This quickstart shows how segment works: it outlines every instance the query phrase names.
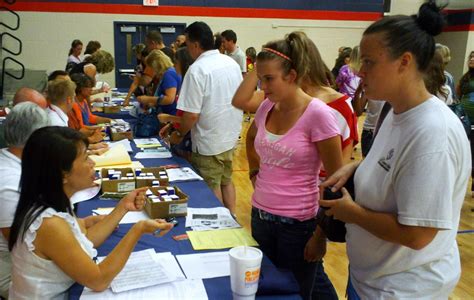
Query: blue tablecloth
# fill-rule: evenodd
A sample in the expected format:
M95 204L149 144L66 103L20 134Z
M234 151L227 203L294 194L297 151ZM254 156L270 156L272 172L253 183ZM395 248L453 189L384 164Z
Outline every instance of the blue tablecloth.
M130 120L137 119L133 116L129 114L131 113L128 111L121 111L118 113L107 113L97 112L93 112L93 114L98 116L103 117L114 119L121 119L129 121Z
M298 293L299 289L297 282L291 272L277 269L268 258L264 257L262 262L260 283L259 281L258 299L301 299ZM172 236L185 233L185 217L178 218L179 224L166 235L160 238L150 235L144 235L135 247L135 251L153 248L158 252L170 252L175 255L202 252L193 250L192 246L189 240L179 241L172 240ZM204 182L200 181L187 182L174 184L189 196L188 207L214 207L222 205ZM209 299L231 299L232 295L230 287L230 276L203 280ZM97 249L99 256L104 256L110 253L127 232L131 228L132 224L121 224L115 232ZM108 207L115 206L118 201L112 200L104 200L97 197L91 200L83 202L77 204L77 216L82 217L90 215L92 210L99 207ZM190 166L186 160L174 156L172 159L144 159L140 161L145 167L160 166L172 164L178 164L181 166ZM83 287L77 284L70 289L70 299L79 299ZM135 155L137 149L133 142L132 146ZM209 252L213 250L207 250L204 252Z

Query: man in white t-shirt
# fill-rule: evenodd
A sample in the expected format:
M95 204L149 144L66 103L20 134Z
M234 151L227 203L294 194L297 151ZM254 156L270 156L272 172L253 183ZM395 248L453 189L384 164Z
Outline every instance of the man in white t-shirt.
M47 109L48 114L50 119L51 126L55 126L68 127L68 117L67 115L72 109L75 97L75 92L76 86L74 82L70 80L56 79L48 83L48 97L50 104Z
M245 53L243 51L240 47L236 45L237 39L237 34L232 30L226 30L221 33L222 40L223 46L224 44L225 53L233 59L240 67L241 71L243 75L247 72L246 57Z
M5 140L9 148L0 149L0 178L2 178L0 185L0 285L0 297L7 298L10 281L11 265L10 254L8 250L8 238L19 198L19 185L21 174L21 159L23 148L31 134L37 129L49 125L49 121L48 114L36 104L31 102L23 102L15 106L7 117L4 124Z
M189 68L184 78L178 102L178 109L184 111L180 127L171 136L171 143L178 143L191 129L192 149L192 163L199 171L206 182L227 208L233 213L235 209L235 189L231 179L233 151L241 131L242 111L233 107L231 103L234 94L242 80L241 70L237 64L229 57L214 49L214 41L213 34L208 25L202 22L194 22L186 28L186 42L188 51L195 61Z

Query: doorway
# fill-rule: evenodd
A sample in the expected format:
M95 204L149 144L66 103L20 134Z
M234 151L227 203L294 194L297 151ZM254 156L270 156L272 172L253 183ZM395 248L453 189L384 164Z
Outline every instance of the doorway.
M144 43L147 31L156 30L162 34L164 44L168 46L175 41L177 36L184 33L186 27L186 23L167 23L157 22L153 23L149 22L119 22L114 22L114 36L115 58L115 72L116 88L128 88L132 82L129 75L134 73L133 69L136 67L136 58L132 48L139 43Z

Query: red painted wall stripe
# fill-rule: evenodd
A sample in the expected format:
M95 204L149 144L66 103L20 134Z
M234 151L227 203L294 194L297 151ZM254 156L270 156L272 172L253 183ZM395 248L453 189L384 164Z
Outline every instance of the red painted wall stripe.
M443 32L451 32L468 31L474 31L474 24L466 24L464 25L458 25L448 26L444 28Z
M323 11L264 9L242 8L219 8L183 6L170 6L148 7L140 5L116 4L69 3L61 2L17 2L9 8L15 11L59 12L70 13L76 12L81 13L122 14L155 15L184 16L228 17L245 18L272 18L295 19L328 20L370 21L374 21L382 18L382 13L364 12Z

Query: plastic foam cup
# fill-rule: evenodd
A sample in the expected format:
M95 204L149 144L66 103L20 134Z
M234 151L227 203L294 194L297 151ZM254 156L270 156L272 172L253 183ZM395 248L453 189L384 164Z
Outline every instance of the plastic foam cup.
M263 254L259 249L253 247L239 246L229 250L230 264L230 270L231 288L234 300L241 300L254 299L257 291L260 274L261 263Z

